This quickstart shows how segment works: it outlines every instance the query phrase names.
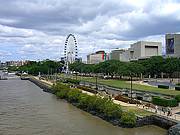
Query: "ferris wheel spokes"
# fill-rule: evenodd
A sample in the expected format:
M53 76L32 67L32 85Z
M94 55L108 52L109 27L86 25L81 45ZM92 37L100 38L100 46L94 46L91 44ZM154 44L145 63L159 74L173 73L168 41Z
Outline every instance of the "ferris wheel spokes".
M66 39L64 49L64 53L65 67L66 70L65 71L67 74L69 71L69 64L70 64L76 61L78 57L78 55L77 42L75 36L73 34L69 34Z

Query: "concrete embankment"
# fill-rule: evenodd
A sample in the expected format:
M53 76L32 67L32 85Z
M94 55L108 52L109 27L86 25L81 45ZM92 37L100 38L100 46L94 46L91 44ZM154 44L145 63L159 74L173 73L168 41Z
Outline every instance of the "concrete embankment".
M178 130L180 131L180 126L176 126L178 123L178 121L177 121L163 117L154 115L150 116L144 117L139 117L137 118L137 122L135 127L139 127L147 125L155 125L168 130L169 129L168 133L170 134L168 135L176 135L174 134L172 133L177 133ZM32 82L41 88L46 92L53 93L53 90L51 89L51 85L50 85L46 83L36 79L37 78L31 78L28 80ZM94 112L88 112L99 117L113 124L114 125L115 125L119 126L124 127L123 125L119 125L117 122L117 121L106 120L106 118L105 118L101 116L100 116ZM177 135L179 134L175 134Z
M160 116L155 115L151 115L151 116L142 117L138 117L137 121L136 126L139 127L146 125L155 125L157 126L168 130L169 128L177 124L179 122L177 121L173 120Z
M43 89L43 91L51 93L53 93L53 90L51 89L51 85L47 84L46 83L41 81L34 78L28 78L30 79L28 80L32 82L38 86L42 89Z

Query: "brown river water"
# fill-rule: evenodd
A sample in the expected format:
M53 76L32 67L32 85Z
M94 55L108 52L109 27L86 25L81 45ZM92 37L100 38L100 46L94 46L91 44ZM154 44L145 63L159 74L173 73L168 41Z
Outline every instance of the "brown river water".
M0 80L0 135L164 135L168 132L161 128L154 126L146 126L138 128L126 129L128 128L122 128L114 126L107 122L101 119L79 109L70 104L65 101L58 99L53 95L48 93L43 92L39 87L28 81L24 80L15 79L13 80Z

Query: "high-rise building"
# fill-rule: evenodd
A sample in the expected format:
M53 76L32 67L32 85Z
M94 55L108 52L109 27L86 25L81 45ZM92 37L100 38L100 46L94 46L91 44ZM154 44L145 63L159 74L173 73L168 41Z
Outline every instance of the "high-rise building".
M172 57L170 56L175 57L180 57L180 34L166 34L165 38L166 42L166 55Z

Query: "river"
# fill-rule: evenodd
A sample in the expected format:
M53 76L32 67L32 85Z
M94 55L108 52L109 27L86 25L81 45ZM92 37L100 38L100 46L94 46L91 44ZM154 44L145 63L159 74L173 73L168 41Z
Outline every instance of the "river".
M0 80L0 135L165 135L167 131L161 128L154 126L146 126L139 128L134 128L130 129L122 128L114 126L107 122L77 108L63 100L57 99L54 95L44 92L38 87L29 81L16 79L10 80Z

